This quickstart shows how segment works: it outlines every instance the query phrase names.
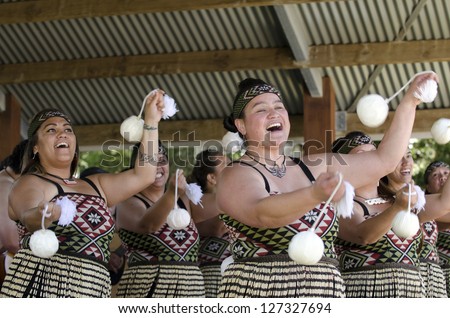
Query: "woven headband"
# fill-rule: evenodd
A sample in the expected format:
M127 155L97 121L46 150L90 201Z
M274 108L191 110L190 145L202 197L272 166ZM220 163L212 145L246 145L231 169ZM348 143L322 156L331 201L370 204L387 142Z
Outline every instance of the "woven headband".
M375 143L372 141L371 137L370 137L366 135L360 135L350 139L343 139L346 141L335 151L338 153L347 154L353 149L361 145L370 144L374 145L376 147Z
M30 139L36 132L39 128L43 122L50 118L55 117L59 117L64 118L70 125L70 120L68 116L62 112L58 110L54 109L48 109L42 111L35 115L31 122L29 126L28 133L28 138Z
M254 86L240 93L236 98L233 107L233 118L235 119L239 118L246 105L254 98L262 94L267 93L272 93L277 95L281 99L280 92L274 87L267 84L259 84L261 85Z

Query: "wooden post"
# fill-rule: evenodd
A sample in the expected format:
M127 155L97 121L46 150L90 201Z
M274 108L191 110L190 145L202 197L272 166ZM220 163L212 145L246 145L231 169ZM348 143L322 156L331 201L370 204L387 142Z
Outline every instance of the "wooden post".
M305 88L304 93L304 138L304 150L305 154L310 154L327 152L331 152L331 146L334 139L335 131L335 110L336 106L334 89L330 77L323 77L323 96L318 98L312 97Z
M21 109L20 105L13 95L9 94L6 94L5 99L5 111L0 112L0 131L1 135L0 150L0 161L10 155L15 146L21 141L20 133L21 113Z

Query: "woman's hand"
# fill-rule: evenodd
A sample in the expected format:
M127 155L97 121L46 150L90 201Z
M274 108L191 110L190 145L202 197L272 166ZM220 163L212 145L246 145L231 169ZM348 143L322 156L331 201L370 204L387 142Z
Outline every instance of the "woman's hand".
M332 172L326 172L320 174L313 185L313 195L320 201L327 201L335 189L339 182L339 174ZM339 201L345 193L345 186L343 182L342 182L334 196L332 201Z
M418 75L415 77L405 94L404 99L410 99L416 106L420 104L422 101L414 96L415 92L419 90L425 83L428 80L433 80L439 83L439 80L437 74L433 72L429 72L431 73L426 73Z
M161 120L164 109L164 101L163 97L165 93L163 90L157 89L146 99L145 110L145 123L151 126L157 124Z
M394 205L395 205L401 210L406 210L408 209L408 205L409 193L408 185L406 185L400 189L396 192ZM411 202L410 207L414 207L417 202L418 196L413 186L415 185L411 184Z
M61 215L61 207L53 202L49 202L45 200L43 200L38 204L37 209L39 213L39 217L41 221L42 219L42 215L45 214L45 218L44 223L45 228L48 228L48 226L59 219Z

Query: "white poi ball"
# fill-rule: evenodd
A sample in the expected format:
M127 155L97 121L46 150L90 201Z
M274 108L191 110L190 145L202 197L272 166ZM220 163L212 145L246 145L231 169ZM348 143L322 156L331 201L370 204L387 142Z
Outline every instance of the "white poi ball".
M431 134L436 143L441 144L445 144L449 142L450 140L450 119L444 118L440 118L434 122L431 128Z
M188 211L184 209L180 208L178 208L171 210L171 211L167 217L167 222L169 226L173 229L178 230L186 228L189 224L191 220L191 217Z
M125 138L128 142L137 142L141 141L143 133L144 120L141 118L137 116L131 116L129 117L123 121L120 127L120 133L124 139Z
M387 103L383 97L377 94L370 94L361 98L358 102L356 109L357 115L360 120L365 126L373 128L381 126L385 121L388 115L389 111L389 107Z
M392 223L392 230L398 237L402 238L406 238L411 237L419 231L420 225L419 220L417 215L406 210L398 212L394 219Z
M43 258L49 258L53 256L57 251L59 247L59 243L57 238L54 232L50 230L46 229L42 229L36 231L31 235L29 244L31 250L34 255Z
M438 86L436 81L434 80L429 79L424 83L414 92L414 96L423 102L428 103L429 103L433 102L437 95L438 91Z
M288 247L288 254L290 258L294 261L303 265L313 265L319 262L323 255L324 249L324 244L321 238L311 230L301 232L297 233L291 240Z
M222 261L221 266L221 274L223 275L226 270L228 266L234 262L233 256L230 256L226 258Z

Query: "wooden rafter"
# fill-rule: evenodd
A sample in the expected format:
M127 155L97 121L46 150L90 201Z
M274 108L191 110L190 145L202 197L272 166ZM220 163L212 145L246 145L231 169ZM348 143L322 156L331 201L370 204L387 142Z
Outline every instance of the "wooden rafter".
M318 68L375 64L381 65L385 64L450 61L450 40L427 40L421 41L331 45L310 46L309 61L295 61L289 48L248 49L177 53L98 58L78 60L15 64L6 64L0 65L0 85L62 80L72 80L92 78L121 77L166 74L176 74L198 72L215 72L260 69L285 69Z
M194 10L201 10L225 8L251 7L262 6L270 6L288 4L297 4L326 2L347 1L351 0L285 0L273 1L251 0L242 1L234 0L198 0L194 1L178 0L137 0L133 1L113 0L96 1L88 0L44 0L40 1L32 1L5 3L0 5L0 24L11 24L48 21L53 20L95 17L160 12Z

